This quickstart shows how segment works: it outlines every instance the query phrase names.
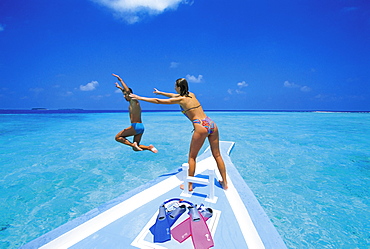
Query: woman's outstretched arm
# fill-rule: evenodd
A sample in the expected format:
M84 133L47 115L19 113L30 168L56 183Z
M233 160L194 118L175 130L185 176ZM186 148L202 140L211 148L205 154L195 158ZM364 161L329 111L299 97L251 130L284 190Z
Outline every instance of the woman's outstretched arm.
M152 98L142 97L135 94L130 94L129 97L133 99L144 101L156 104L180 104L181 100L185 97L174 97L167 99Z
M158 95L161 95L167 97L172 98L180 96L179 94L175 93L170 93L159 91L158 89L154 88L153 94L154 93Z

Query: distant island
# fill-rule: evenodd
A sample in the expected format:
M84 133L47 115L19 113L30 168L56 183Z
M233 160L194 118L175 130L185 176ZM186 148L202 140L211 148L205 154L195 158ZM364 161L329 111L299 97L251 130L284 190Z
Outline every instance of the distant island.
M33 108L30 110L49 110L46 108Z
M58 109L56 110L65 111L80 111L84 109L78 108L66 108L64 109ZM38 108L33 108L30 110L37 110L35 111L44 110L49 110L49 109L41 107L36 107Z
M60 110L64 111L73 110L71 111L79 110L83 110L85 109L75 108L69 108L65 109L57 109Z

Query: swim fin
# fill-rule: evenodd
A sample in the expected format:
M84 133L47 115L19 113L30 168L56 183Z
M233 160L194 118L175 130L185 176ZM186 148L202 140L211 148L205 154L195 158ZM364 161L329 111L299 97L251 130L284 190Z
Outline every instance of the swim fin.
M171 237L170 228L168 216L166 212L166 209L164 205L159 206L159 212L157 218L156 223L149 229L154 236L153 241L156 243L162 243L171 240Z
M190 225L190 217L189 217L172 229L171 232L173 238L180 243L181 243L187 239L191 236ZM209 218L211 218L213 214L213 210L210 208L205 208L200 211L201 214L206 222Z
M214 244L213 239L210 232L205 220L198 210L197 209L193 207L189 207L190 217L190 230L193 244L195 249L207 249L214 246Z
M181 205L179 206L175 209L171 211L168 215L168 220L170 228L177 220L186 210L186 206L185 205Z

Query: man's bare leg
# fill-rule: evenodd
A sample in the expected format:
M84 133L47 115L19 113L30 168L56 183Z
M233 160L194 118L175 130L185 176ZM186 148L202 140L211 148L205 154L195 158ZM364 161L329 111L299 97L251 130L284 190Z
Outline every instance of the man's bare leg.
M153 152L153 153L157 153L159 151L152 145L147 146L143 145L139 145L139 147L143 150L149 150Z
M134 151L143 151L143 149L142 149L138 146L136 142L133 142L132 145Z
M143 134L141 133L142 134L138 134L134 135L134 137L133 141L136 142L137 146L141 149L139 150L149 150L153 152L153 153L157 153L159 151L152 145L147 146L145 145L141 145L140 142Z
M115 140L117 141L124 144L129 146L133 148L134 151L140 151L144 150L142 149L138 146L136 142L131 143L130 141L123 137L121 137L118 139Z
M116 141L129 146L133 148L133 150L137 151L141 151L144 150L140 148L137 144L137 142L134 142L132 143L124 137L120 136L116 136L115 139Z

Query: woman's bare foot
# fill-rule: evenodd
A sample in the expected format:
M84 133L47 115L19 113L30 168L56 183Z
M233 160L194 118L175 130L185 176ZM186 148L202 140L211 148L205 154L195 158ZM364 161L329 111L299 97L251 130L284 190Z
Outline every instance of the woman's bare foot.
M149 145L148 147L150 151L154 152L152 153L157 153L158 151L153 145Z
M188 187L189 192L192 192L193 190L191 183L189 183L189 189ZM180 189L184 190L184 184L181 184L180 187Z
M219 182L224 190L227 190L228 188L227 183L222 182L224 181L219 180Z
M137 142L133 142L133 150L137 151L141 151L144 150L140 148L137 144Z

